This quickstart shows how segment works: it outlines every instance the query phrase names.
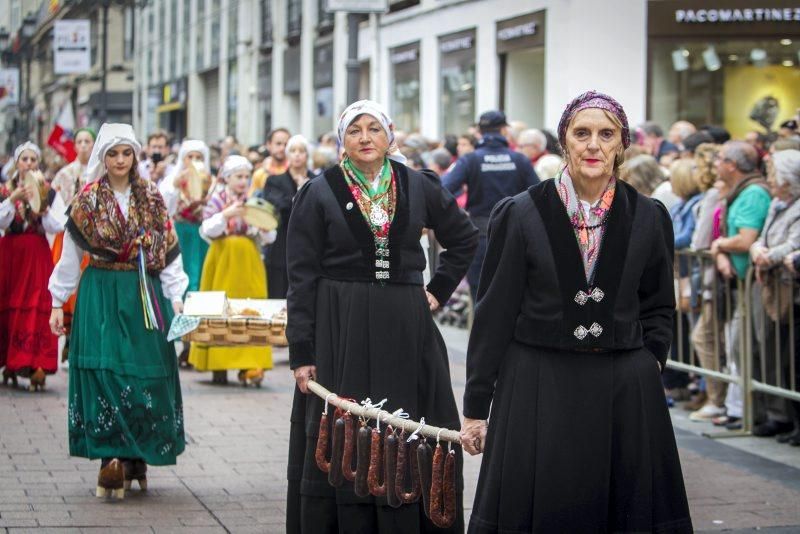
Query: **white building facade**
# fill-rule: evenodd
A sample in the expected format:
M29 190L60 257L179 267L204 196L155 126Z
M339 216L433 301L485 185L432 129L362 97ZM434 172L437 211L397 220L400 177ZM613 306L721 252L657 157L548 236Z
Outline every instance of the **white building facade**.
M462 133L484 110L503 109L510 119L554 130L565 105L576 95L591 88L611 94L623 104L633 125L651 116L665 124L682 117L701 123L727 124L729 110L751 105L735 98L736 88L753 77L741 62L760 40L769 42L767 67L789 69L778 72L786 96L783 108L790 109L794 92L788 89L797 74L796 35L800 23L792 19L798 0L604 0L390 0L388 13L363 16L359 28L360 98L372 98L384 103L402 130L417 131L433 138ZM135 127L141 135L160 126L181 137L196 137L211 141L233 134L244 144L262 143L270 129L281 126L313 138L332 129L347 100L347 16L325 12L326 0L153 0L137 13ZM708 47L721 49L731 40L743 50L723 54L720 67L702 60ZM672 61L675 49L691 58L687 68ZM716 9L713 22L704 14L711 8ZM732 19L722 24L718 11ZM754 88L747 98L757 98Z

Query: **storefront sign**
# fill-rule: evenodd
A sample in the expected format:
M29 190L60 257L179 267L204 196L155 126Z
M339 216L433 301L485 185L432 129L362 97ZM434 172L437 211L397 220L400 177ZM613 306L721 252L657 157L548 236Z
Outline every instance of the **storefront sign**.
M706 2L707 7L698 8L696 0L649 0L648 5L648 32L651 37L677 37L692 36L703 37L726 36L777 36L790 37L800 34L800 0L717 0Z
M419 60L419 46L417 43L412 49L399 50L392 52L390 56L390 60L392 64L397 65Z
M679 23L718 23L757 22L780 22L784 21L791 22L800 22L800 7L794 8L772 9L765 8L725 9L691 9L687 10L679 9L675 10L675 21Z
M63 19L55 22L54 27L53 56L54 74L78 74L88 72L91 68L90 39L90 20L69 20Z
M545 10L536 12L497 22L496 42L497 54L503 54L514 50L544 46L545 42Z
M342 11L352 13L384 13L388 11L388 0L327 0L325 9L329 12Z
M455 52L461 50L471 49L474 41L474 36L470 35L471 36L463 36L452 39L440 41L440 50L443 54Z
M17 105L19 102L19 69L13 68L0 69L0 109L4 109L7 105Z

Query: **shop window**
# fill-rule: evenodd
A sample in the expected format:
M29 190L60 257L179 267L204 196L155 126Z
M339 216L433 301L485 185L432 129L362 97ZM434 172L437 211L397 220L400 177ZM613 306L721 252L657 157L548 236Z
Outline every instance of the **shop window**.
M287 0L287 41L291 44L295 44L299 42L302 26L302 0Z
M476 62L474 45L475 41L475 30L465 31L440 38L439 47L441 56L440 67L441 116L442 134L457 134L465 132L475 119L475 70Z
M265 51L271 50L272 47L273 35L271 5L271 0L261 0L260 4L261 8L261 49Z
M124 36L123 59L126 61L133 59L135 52L135 31L134 12L132 7L126 7L124 10Z
M238 19L238 6L236 1L231 1L229 5L228 16L228 57L233 58L237 56L238 33L239 20Z
M392 13L420 4L420 0L389 0L389 12Z
M777 36L772 39L744 39L668 41L651 41L649 83L649 117L666 128L675 120L687 120L697 125L714 124L725 126L734 138L743 138L746 132L752 130L769 132L777 129L780 122L793 117L800 106L800 68L800 41ZM765 119L765 114L774 118L771 122Z
M334 25L335 13L326 11L328 0L318 0L318 20L317 27L319 35L324 35L330 33L333 29Z
M409 132L419 131L420 101L420 76L419 43L395 48L390 51L390 62L392 66L392 83L393 91L391 103L391 113L399 129Z
M271 57L263 60L259 63L258 70L258 85L257 83L258 93L259 115L261 122L261 126L258 130L263 132L263 139L265 139L272 127L271 113L272 91L272 64Z
M229 62L228 77L228 84L227 91L228 95L227 110L227 116L226 135L236 135L237 117L237 107L238 95L237 86L238 82L237 65L236 59Z

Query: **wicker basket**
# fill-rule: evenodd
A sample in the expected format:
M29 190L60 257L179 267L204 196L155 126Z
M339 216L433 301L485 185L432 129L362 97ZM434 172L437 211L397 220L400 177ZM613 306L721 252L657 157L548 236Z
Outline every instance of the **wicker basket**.
M186 342L194 342L212 346L251 345L270 345L271 321L263 318L236 318L220 319L202 318L199 327L182 338Z
M285 309L273 315L270 321L268 336L269 343L274 346L288 346L288 341L286 337L287 313Z

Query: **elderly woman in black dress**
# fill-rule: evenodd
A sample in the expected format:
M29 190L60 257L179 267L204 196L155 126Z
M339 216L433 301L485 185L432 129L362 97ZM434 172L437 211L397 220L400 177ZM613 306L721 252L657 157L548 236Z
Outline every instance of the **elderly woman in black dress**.
M691 532L692 528L675 440L659 376L668 356L674 306L672 225L667 210L615 177L631 137L623 108L609 96L590 91L576 98L567 108L558 126L567 165L558 176L498 204L491 217L488 246L468 352L462 444L469 454L484 453L469 532Z
M273 205L280 214L280 220L275 241L266 248L265 262L268 272L268 295L274 299L286 299L288 287L288 280L286 268L286 238L293 199L299 188L314 176L308 168L309 148L307 140L301 135L293 135L286 144L286 153L289 166L284 174L269 176L261 193L262 197Z
M383 498L355 496L351 482L337 489L329 486L326 475L316 467L314 455L323 400L305 393L311 377L332 391L357 399L389 399L385 407L392 411L401 407L415 418L424 417L431 425L458 428L460 422L451 384L447 354L443 340L432 319L431 310L447 300L467 270L477 245L477 230L432 173L414 171L396 160L403 158L393 150L393 123L377 103L361 100L349 106L340 117L338 134L346 155L340 165L307 182L297 194L289 223L287 261L289 279L287 336L289 341L290 361L297 383L292 413L288 476L287 531L292 532L444 532L433 525L417 502L392 509ZM424 255L419 243L423 228L433 229L444 248L436 271L427 287L423 287ZM463 532L461 453L457 449L457 516L449 532Z

